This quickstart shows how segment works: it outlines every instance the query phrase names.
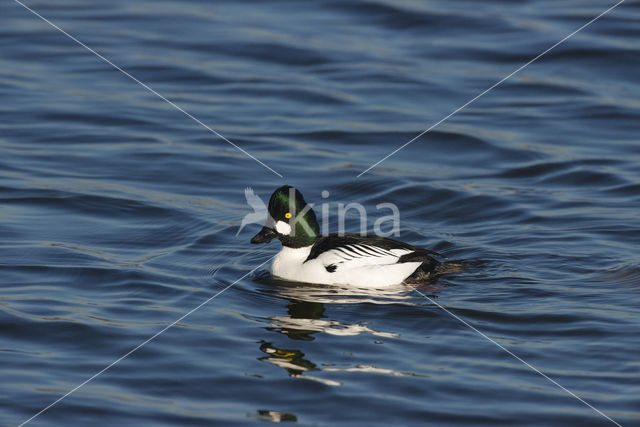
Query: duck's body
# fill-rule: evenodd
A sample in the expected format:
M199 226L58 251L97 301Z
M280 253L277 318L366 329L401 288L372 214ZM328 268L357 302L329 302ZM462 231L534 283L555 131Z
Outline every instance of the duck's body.
M321 284L350 285L360 287L377 287L393 285L401 283L413 283L425 281L441 264L429 255L435 252L383 237L349 234L345 235L333 234L320 237L315 216L298 191L287 185L276 190L270 201L269 208L270 218L261 232L252 239L252 243L264 243L278 237L284 246L272 263L272 274L285 280ZM285 212L280 212L277 198L290 189L295 197L298 208L304 207L301 214L301 224L297 224L289 210L301 211L294 206L285 208Z
M426 254L420 254L421 250L390 239L375 237L365 237L358 235L341 235L333 234L319 239L313 245L299 248L291 248L284 246L273 261L272 273L276 276L287 280L323 284L351 285L361 287L374 287L394 285L418 277L423 278L438 262ZM422 260L410 256L415 254L424 256Z

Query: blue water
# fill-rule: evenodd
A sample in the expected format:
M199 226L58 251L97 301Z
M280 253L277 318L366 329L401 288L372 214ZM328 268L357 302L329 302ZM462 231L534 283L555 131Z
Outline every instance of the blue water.
M640 3L629 0L361 177L359 173L614 4L582 1L329 1L325 2L73 1L58 3L30 0L26 4L281 174L282 179L11 0L0 4L0 425L17 426L227 286L233 286L35 418L28 425L242 425L284 420L301 424L614 425L605 418L453 317L459 317L622 425L640 425L640 82ZM265 266L249 272L277 252L280 244L257 246L248 243L259 226L250 224L236 236L241 219L250 211L243 190L250 186L264 199L284 183L297 186L311 203L327 203L334 232L338 203L359 202L367 208L369 230L382 213L375 205L394 202L401 212L400 239L465 262L464 270L438 279L417 291L401 287L366 291L284 283L270 278ZM360 230L355 218L346 222L350 232Z

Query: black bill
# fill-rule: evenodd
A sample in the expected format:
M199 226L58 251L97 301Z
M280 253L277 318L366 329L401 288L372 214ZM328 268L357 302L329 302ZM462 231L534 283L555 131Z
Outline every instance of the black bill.
M251 244L264 243L268 243L278 236L278 235L274 229L267 227L263 227L262 230L251 239Z

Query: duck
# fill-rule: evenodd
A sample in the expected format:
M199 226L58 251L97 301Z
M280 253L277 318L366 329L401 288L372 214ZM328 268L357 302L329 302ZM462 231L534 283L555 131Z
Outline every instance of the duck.
M283 185L275 190L271 196L268 206L268 215L263 227L251 240L251 244L265 244L277 239L282 243L282 248L272 261L271 272L273 276L288 281L327 285L340 285L371 288L403 284L423 284L440 271L442 263L432 256L444 257L436 252L384 237L371 235L332 233L327 235L321 235L319 225L312 207L307 203L299 190L289 185Z

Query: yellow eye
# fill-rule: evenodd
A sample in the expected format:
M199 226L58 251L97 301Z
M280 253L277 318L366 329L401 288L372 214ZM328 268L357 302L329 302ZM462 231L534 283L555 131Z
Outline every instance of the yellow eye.
M287 219L290 219L292 217L291 213L287 212L285 215L286 220Z

